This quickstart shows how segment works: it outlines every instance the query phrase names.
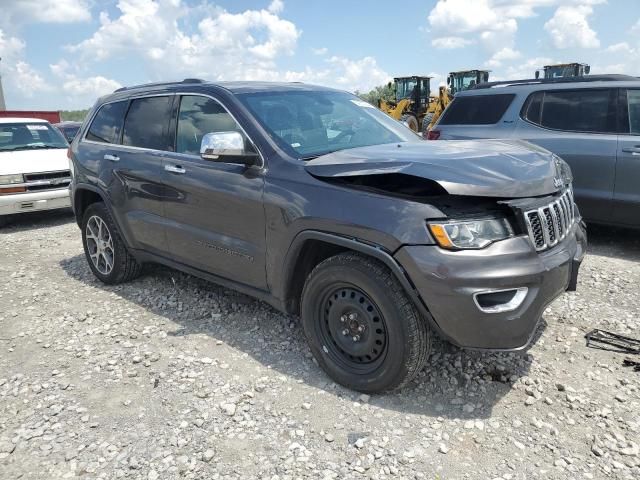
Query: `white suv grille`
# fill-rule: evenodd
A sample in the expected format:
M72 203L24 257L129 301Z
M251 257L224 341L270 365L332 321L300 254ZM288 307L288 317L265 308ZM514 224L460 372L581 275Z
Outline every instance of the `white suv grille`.
M525 211L524 215L530 239L538 252L552 247L564 239L571 229L575 222L575 211L572 191L569 189L553 202L537 209Z

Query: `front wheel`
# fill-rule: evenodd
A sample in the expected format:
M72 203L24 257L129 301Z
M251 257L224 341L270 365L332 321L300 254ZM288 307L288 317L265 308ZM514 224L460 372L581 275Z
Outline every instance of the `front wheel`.
M405 385L423 368L430 350L429 332L426 323L391 272L382 264L371 258L355 253L345 253L330 258L322 262L312 271L304 286L301 309L303 329L311 350L318 363L333 380L349 388L364 392L373 393L391 390Z
M415 115L411 114L405 114L401 117L400 121L406 125L408 127L415 132L418 132L419 128L418 120L417 119Z

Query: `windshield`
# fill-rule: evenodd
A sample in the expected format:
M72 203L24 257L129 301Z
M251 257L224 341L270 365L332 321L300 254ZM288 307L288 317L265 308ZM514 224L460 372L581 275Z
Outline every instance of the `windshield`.
M292 156L306 159L344 149L381 144L422 140L409 129L381 112L370 104L349 93L328 91L291 91L287 92L270 92L250 93L238 95L240 99L253 113L259 122L279 145Z
M456 92L468 90L472 86L476 86L476 74L469 74L467 75L461 75L456 77L454 76L452 81L451 88L452 93L456 93Z
M405 98L412 98L417 87L417 79L401 79L396 82L396 99L399 101Z
M43 148L68 148L68 143L59 131L47 123L32 122L34 123L18 123L0 124L0 151L19 150L25 150Z

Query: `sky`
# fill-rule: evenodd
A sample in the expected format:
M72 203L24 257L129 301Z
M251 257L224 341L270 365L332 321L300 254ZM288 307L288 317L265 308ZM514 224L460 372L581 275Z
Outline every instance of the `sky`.
M363 92L401 75L432 75L432 90L443 84L449 71L479 68L490 69L492 80L531 78L535 70L556 62L583 62L592 65L591 73L623 73L640 75L640 0L396 0L179 0L0 0L0 70L8 109L82 109L90 107L98 97L123 86L155 81L176 80L195 77L212 80L256 80L301 81Z

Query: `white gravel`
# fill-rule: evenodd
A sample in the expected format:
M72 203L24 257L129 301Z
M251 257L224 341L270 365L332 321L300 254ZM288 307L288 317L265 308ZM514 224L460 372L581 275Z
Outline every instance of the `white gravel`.
M29 215L0 232L0 479L38 479L72 478L209 479L385 478L448 479L640 479L640 374L622 366L623 354L585 348L584 334L595 326L640 337L640 245L633 231L591 229L591 244L576 293L565 294L548 309L538 342L524 354L485 354L463 351L441 343L420 376L405 390L382 396L361 395L333 384L313 362L294 318L282 315L265 304L164 267L148 267L141 278L127 285L107 287L95 280L84 261L78 229L68 212Z

